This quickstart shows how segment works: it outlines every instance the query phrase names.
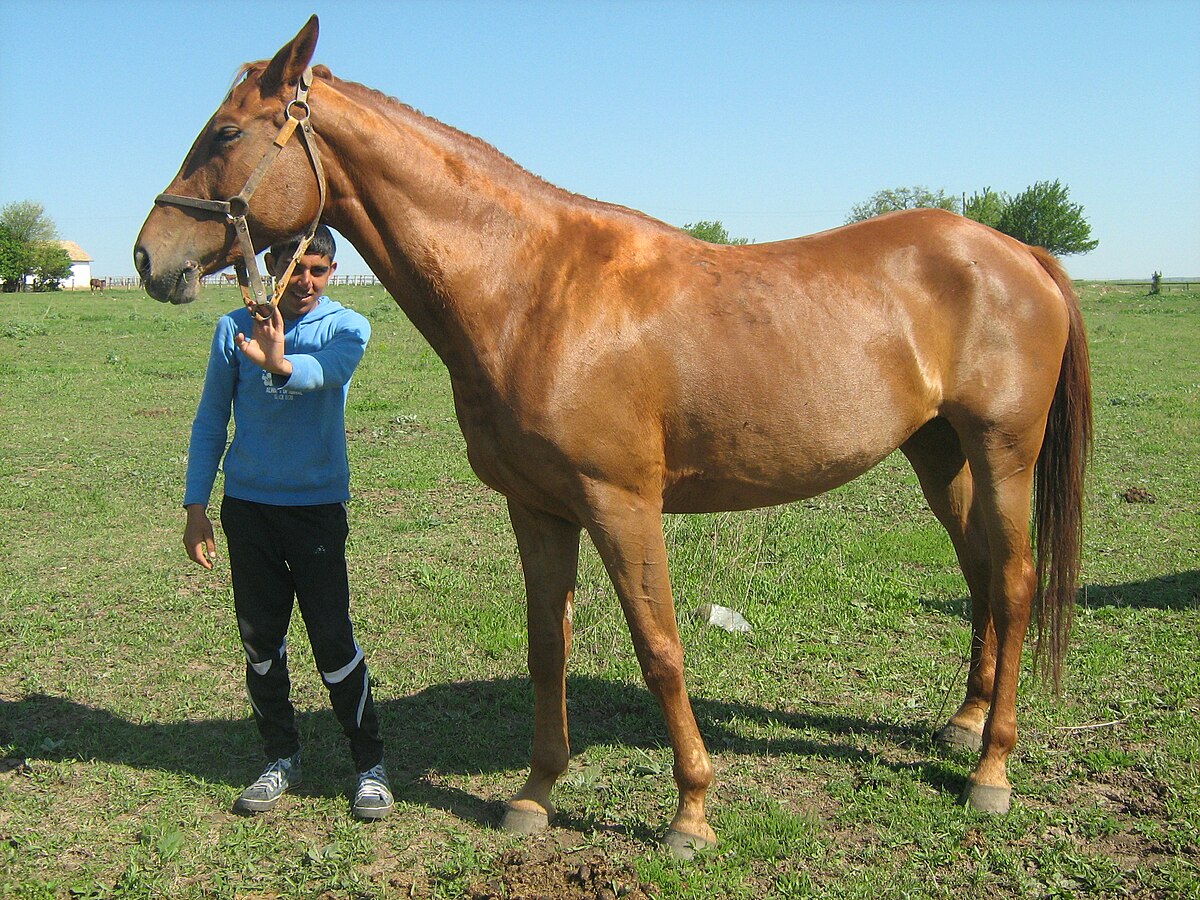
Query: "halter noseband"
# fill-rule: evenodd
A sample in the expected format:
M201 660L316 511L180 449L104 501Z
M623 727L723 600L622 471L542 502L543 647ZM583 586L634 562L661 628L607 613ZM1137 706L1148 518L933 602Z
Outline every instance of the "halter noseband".
M234 265L244 302L253 315L261 319L269 318L285 289L298 260L303 256L314 236L322 215L326 194L326 184L319 155L313 139L308 94L312 84L312 68L307 68L298 80L295 100L288 103L286 121L240 192L227 201L221 201L162 193L155 198L156 204L181 206L223 215L236 234L242 256ZM318 182L319 202L317 213L293 254L282 277L277 279L272 295L268 300L262 276L257 265L257 254L251 240L247 218L251 196L297 129Z

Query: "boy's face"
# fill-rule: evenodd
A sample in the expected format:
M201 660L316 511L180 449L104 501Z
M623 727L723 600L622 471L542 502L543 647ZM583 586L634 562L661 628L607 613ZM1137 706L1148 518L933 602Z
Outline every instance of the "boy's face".
M326 288L330 278L336 270L336 263L324 255L308 253L300 257L295 266L279 302L279 307L284 320L290 320L298 318L315 308ZM281 277L289 259L276 260L276 277Z

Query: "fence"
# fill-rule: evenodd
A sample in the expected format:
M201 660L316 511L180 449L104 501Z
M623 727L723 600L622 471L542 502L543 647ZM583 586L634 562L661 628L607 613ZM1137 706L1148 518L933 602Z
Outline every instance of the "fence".
M1176 280L1160 279L1157 284L1159 293L1167 293L1176 290L1187 292L1200 289L1200 281ZM1117 287L1145 288L1149 294L1155 283L1151 280L1115 280L1104 283Z

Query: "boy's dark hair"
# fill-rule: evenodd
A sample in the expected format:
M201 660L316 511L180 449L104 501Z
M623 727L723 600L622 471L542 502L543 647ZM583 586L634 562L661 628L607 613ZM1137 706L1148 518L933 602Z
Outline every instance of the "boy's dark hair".
M314 236L305 253L326 256L332 263L336 253L336 244L333 236L328 226L322 224L317 227ZM290 259L301 241L301 237L297 236L271 246L269 251L276 261Z

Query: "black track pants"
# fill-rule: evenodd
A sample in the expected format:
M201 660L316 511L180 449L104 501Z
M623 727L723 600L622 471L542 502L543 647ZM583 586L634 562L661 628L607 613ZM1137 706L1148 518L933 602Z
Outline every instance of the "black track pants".
M348 528L343 504L290 507L273 506L224 497L221 508L221 523L227 539L238 626L247 657L246 679L249 695L268 759L290 757L300 748L287 666L286 637L295 598L298 603L317 666L330 695L333 710L349 739L356 771L364 771L382 761L382 748L365 659L355 640L349 612L349 587L345 551Z

